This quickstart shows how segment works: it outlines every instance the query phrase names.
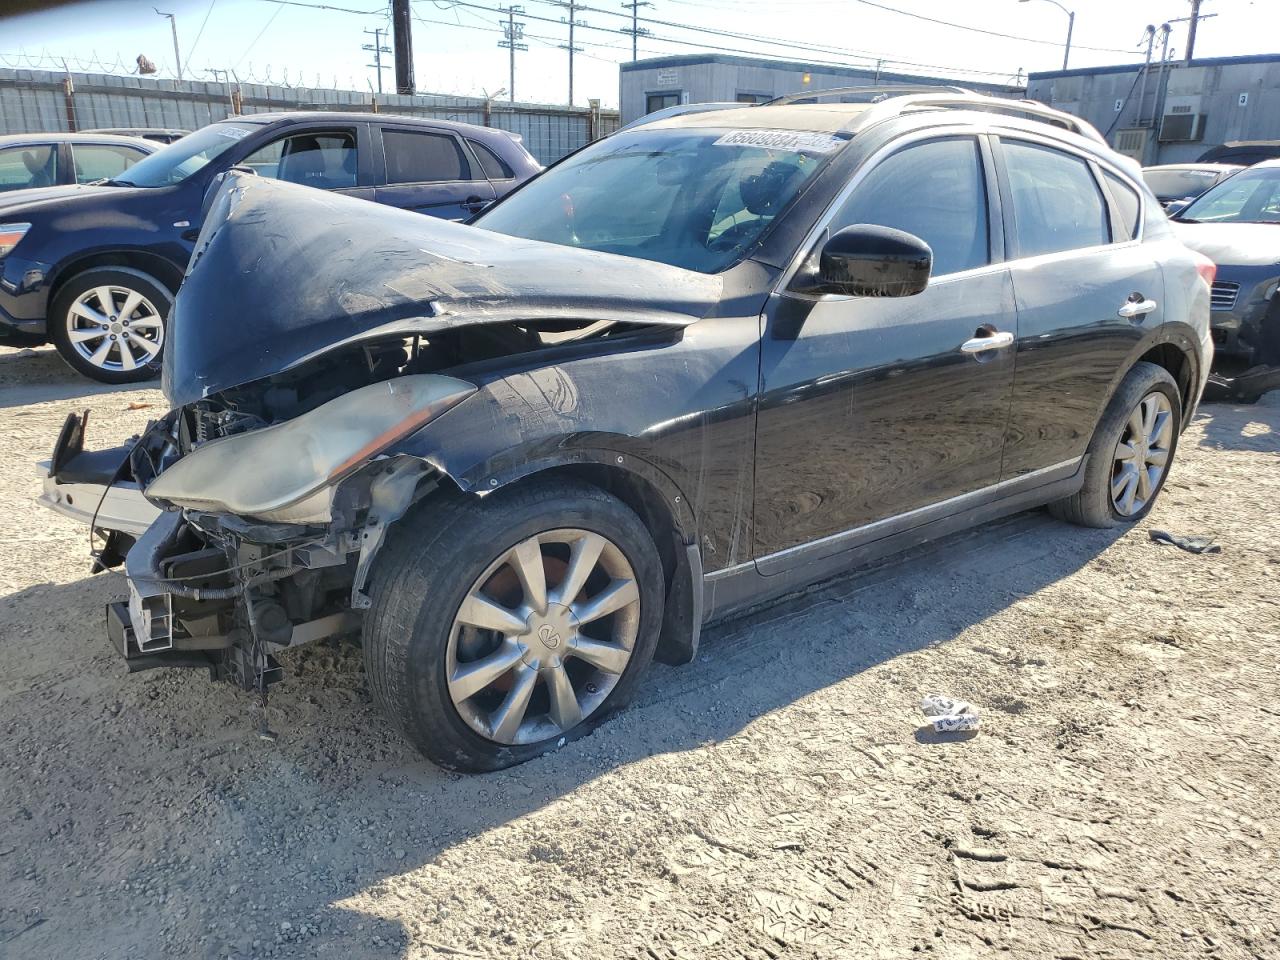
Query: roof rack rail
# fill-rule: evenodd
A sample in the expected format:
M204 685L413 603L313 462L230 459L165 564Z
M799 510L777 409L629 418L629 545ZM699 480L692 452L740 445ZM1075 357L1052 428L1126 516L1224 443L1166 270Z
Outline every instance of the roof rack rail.
M865 96L869 98L864 102L873 103L908 94L944 91L949 93L977 95L968 89L957 86L948 86L924 84L888 84L870 86L866 85L832 88L786 94L760 104L774 106L791 104L833 96Z
M1013 100L966 91L962 93L940 93L898 96L876 104L857 118L853 128L859 130L914 110L957 108L1015 116L1029 117L1055 125L1106 146L1106 140L1093 125L1072 115L1029 99Z
M617 133L650 123L676 116L696 113L711 112L728 109L741 108L749 105L736 102L704 102L700 103L678 104L657 110L636 119L621 127L612 133Z

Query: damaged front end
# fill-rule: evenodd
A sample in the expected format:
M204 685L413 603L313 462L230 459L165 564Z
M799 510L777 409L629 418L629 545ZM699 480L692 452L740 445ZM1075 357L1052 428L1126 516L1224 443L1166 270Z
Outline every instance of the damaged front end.
M172 408L133 444L123 471L147 502L162 511L126 553L129 598L108 607L108 633L132 670L160 666L208 666L216 677L262 693L281 673L274 654L299 644L358 629L373 563L393 523L449 480L429 452L403 453L404 440L463 402L509 366L537 366L525 357L573 342L605 349L621 329L680 329L707 313L718 300L720 280L656 263L522 240L254 177L231 177L214 200L171 316L163 386ZM57 453L50 479L59 481Z

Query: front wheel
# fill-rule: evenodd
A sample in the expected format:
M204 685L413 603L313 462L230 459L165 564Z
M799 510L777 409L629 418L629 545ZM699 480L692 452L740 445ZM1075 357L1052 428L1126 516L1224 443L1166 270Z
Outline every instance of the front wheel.
M49 335L66 362L81 374L103 383L120 384L143 381L155 377L160 369L167 321L174 296L157 279L141 271L127 267L99 267L84 271L71 278L60 288L50 304L47 320Z
M364 634L366 670L375 699L428 758L446 768L483 772L517 764L586 733L630 698L656 647L664 602L661 564L649 533L633 511L603 490L577 482L535 483L477 500L447 504L409 516L378 562Z
M1084 484L1076 494L1050 505L1050 511L1058 518L1084 526L1104 528L1135 522L1148 514L1164 484L1175 454L1182 418L1181 397L1176 383L1168 370L1148 362L1139 362L1128 372L1100 420L1090 444Z

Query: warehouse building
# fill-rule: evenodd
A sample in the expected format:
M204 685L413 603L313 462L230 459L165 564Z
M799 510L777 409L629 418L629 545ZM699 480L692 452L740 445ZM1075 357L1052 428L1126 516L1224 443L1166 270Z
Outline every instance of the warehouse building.
M975 82L878 70L874 67L861 68L718 54L697 54L646 59L620 64L620 106L622 123L628 123L656 110L682 103L723 102L759 103L786 94L843 87L893 84L960 85L975 91L1002 96L1022 97L1024 88L1015 84L1005 85Z
M1148 69L1141 64L1034 73L1029 76L1027 96L1092 122L1116 149L1146 165L1195 161L1209 148L1231 141L1280 140L1280 54L1198 59L1189 62L1152 63Z

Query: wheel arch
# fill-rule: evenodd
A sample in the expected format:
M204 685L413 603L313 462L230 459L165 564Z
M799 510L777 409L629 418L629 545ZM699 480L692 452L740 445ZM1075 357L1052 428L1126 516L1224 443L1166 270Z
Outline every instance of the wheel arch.
M91 252L70 258L57 266L50 276L48 301L51 305L67 282L87 270L102 267L119 267L130 268L143 272L162 284L172 295L176 295L184 275L184 270L163 256L143 250L121 248Z

